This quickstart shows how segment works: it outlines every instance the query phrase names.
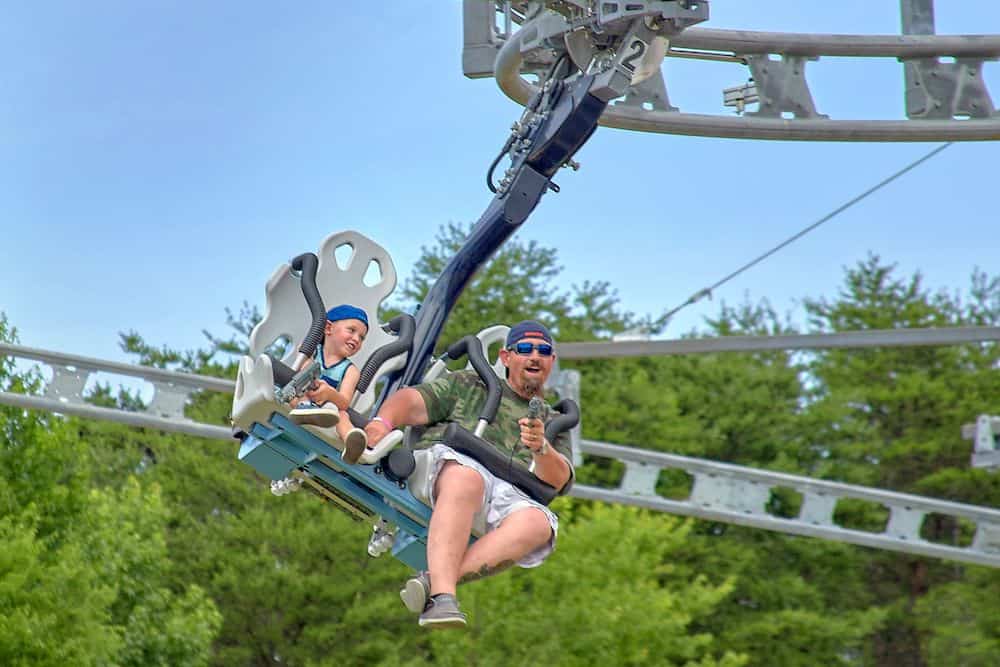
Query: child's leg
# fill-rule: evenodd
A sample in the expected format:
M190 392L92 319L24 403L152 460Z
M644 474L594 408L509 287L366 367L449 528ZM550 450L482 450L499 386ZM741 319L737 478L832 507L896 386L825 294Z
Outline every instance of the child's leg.
M340 438L344 444L344 448L342 452L342 457L345 462L355 464L364 452L367 444L367 436L363 430L354 426L346 414L337 425L337 431Z

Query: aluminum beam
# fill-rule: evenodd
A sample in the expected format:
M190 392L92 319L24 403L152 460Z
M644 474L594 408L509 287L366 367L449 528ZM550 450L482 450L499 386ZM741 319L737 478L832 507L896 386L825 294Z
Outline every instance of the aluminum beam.
M617 488L605 488L576 484L569 495L580 498L632 505L654 510L797 535L815 537L858 545L995 567L1000 567L1000 511L959 503L673 455L584 439L581 443L583 454L625 462L625 474ZM871 532L841 527L834 522L834 514L838 501L853 499L879 504L888 510L888 519L882 532ZM975 536L967 546L931 542L920 537L921 528L930 514L961 520L975 526ZM694 479L690 496L682 500L664 498L654 491L661 470L683 470ZM803 497L798 517L784 518L768 513L766 506L774 489L793 489Z
M114 421L134 426L153 428L212 438L219 437L231 438L231 429L223 426L198 423L186 417L183 411L194 393L205 390L232 394L236 384L230 380L60 353L12 344L0 343L0 355L42 362L52 369L52 379L45 384L43 396L27 395L0 391L0 403L28 409L35 409L90 418ZM85 400L84 393L88 381L93 372L101 372L149 382L153 385L153 397L144 410L130 411L95 406Z
M905 329L858 331L822 334L763 336L729 336L713 338L579 343L561 343L558 351L561 359L589 359L727 352L754 352L790 349L832 349L948 345L995 341L1000 341L1000 327L957 327L951 328Z
M927 556L1000 567L1000 511L934 499L691 458L582 439L579 445L581 453L622 461L626 472L618 487L610 489L578 484L571 493L574 497L634 505L675 514ZM80 393L63 396L36 396L0 391L0 404L103 420L233 442L230 427L199 423L177 414L169 415L104 408L84 402ZM235 384L227 380L124 364L0 343L0 354L42 361L73 376L73 384L82 392L81 371L99 371L139 378L170 387L183 386L194 390L232 391ZM768 345L766 338L732 337L717 339L599 344L565 344L560 347L561 357L567 358L566 348L575 345L682 345L687 349L656 353L679 354L719 350L715 344L738 342L730 351L804 346L791 339ZM876 533L840 527L832 519L838 501L849 498L878 503L888 510L889 518L883 531ZM952 517L975 525L975 537L967 546L934 543L920 538L921 526L930 514ZM960 330L958 335L947 334L948 330L915 330L911 344L946 344L1000 339L1000 329L981 327ZM906 333L890 331L777 338L813 338L811 348L828 341L826 347L861 347L902 343L881 341L877 335ZM689 498L681 500L663 498L654 491L661 471L668 469L682 469L695 480ZM793 489L804 499L798 516L790 519L769 514L765 507L774 488ZM990 429L1000 424L998 418L987 418ZM651 353L643 347L641 354Z
M68 403L42 397L8 392L0 392L0 403L25 409L46 411L58 414L64 414L93 419L117 422L131 426L149 428L206 438L228 440L234 443L232 428L208 424L187 420L160 417L144 412L135 412L97 406L85 403Z
M835 120L809 114L806 94L796 95L794 109L803 108L796 118L694 114L662 109L649 109L621 103L609 106L599 122L602 126L647 132L731 138L807 141L883 141L887 142L986 141L1000 139L1000 113L994 107L982 78L982 62L1000 57L1000 35L850 35L785 33L689 28L671 38L671 46L684 49L684 57L690 57L693 50L702 50L709 56L732 54L743 59L764 54L780 54L786 59L823 56L890 57L904 61L927 58L935 62L914 62L909 71L918 73L935 88L920 109L913 107L911 120ZM531 26L525 42L525 27L503 42L494 64L494 75L502 92L524 106L537 91L534 85L520 76L525 57L543 44L558 43L562 34L571 32L570 24L550 14ZM809 87L800 71L795 85L802 91ZM957 58L957 63L937 63L938 55Z
M937 35L923 34L901 35L881 35L792 33L702 28L690 28L671 39L672 46L679 48L725 52L737 54L768 53L809 56L864 57L881 57L902 59L943 56L1000 58L1000 34L970 35Z

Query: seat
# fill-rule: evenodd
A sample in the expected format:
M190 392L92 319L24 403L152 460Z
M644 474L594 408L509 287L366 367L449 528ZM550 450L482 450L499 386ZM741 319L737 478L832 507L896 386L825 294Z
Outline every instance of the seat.
M312 319L301 289L301 281L288 262L276 269L265 286L266 307L264 316L251 333L249 341L250 354L241 360L235 387L232 414L234 426L248 432L254 423L267 424L275 412L287 415L289 407L276 401L272 361L266 352L285 346L277 352L284 363L290 364L309 328ZM368 315L370 324L368 335L360 350L350 359L361 369L374 351L393 341L394 337L378 325L379 306L396 287L397 276L393 262L384 248L356 231L342 231L328 236L322 243L318 254L317 287L327 308L342 303L349 303L364 309ZM371 409L377 394L378 378L404 367L406 353L395 356L383 363L364 392L356 393L350 406L362 415ZM329 439L334 429L308 429ZM338 255L344 258L339 264Z
M234 396L233 424L242 431L239 458L273 481L272 490L277 496L304 486L358 518L376 522L368 553L375 555L391 547L393 556L416 569L426 568L425 543L430 517L429 457L416 451L414 472L405 480L392 477L387 468L396 454L384 459L403 437L399 429L380 441L375 451L366 452L358 463L376 465L351 465L342 461L333 430L299 426L288 420L288 406L276 402L274 372L269 352L284 340L281 361L290 364L310 326L311 316L301 289L301 281L288 263L275 270L266 287L267 306L265 315L250 335L250 354L241 360ZM386 250L355 231L335 233L323 241L318 257L316 284L326 307L345 302L364 308L371 324L366 342L352 360L360 369L376 351L381 349L380 357L393 352L383 349L396 339L376 324L379 306L395 287L397 273ZM375 402L377 379L403 367L407 353L400 353L383 361L365 391L356 393L351 407L364 415ZM492 326L477 335L487 353L506 338L508 326ZM423 379L429 380L448 372L443 362L435 362ZM473 524L473 537L486 533L485 516L475 516ZM505 377L498 353L488 364L499 377ZM341 264L336 261L338 247L347 258ZM372 263L379 269L372 277Z

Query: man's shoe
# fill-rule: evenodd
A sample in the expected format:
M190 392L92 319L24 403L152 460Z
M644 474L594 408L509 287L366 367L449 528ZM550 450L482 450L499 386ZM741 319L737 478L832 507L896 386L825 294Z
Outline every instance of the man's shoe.
M423 612L420 616L418 622L421 627L428 627L432 629L463 628L468 624L465 614L460 611L458 603L455 597L449 594L439 594L429 598Z
M400 592L400 597L404 605L412 613L419 614L423 611L427 604L430 593L430 576L428 571L421 571L405 583L403 588Z
M322 406L318 406L311 402L302 402L294 409L289 412L289 419L294 423L301 425L310 425L325 428L335 426L339 421L340 416L337 407L332 403L328 403Z
M355 464L364 452L367 445L367 434L361 429L354 426L347 434L344 440L344 449L342 453L342 458L346 463Z

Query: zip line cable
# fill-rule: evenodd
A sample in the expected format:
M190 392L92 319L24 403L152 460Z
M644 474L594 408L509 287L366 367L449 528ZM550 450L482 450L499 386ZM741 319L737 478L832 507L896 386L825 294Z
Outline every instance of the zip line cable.
M659 330L665 328L674 314L682 309L699 301L707 296L711 298L712 292L719 287L777 252L856 204L951 146L955 142L948 142L941 145L847 202L766 252L732 272L717 282L696 292L683 303L665 313L660 319Z

